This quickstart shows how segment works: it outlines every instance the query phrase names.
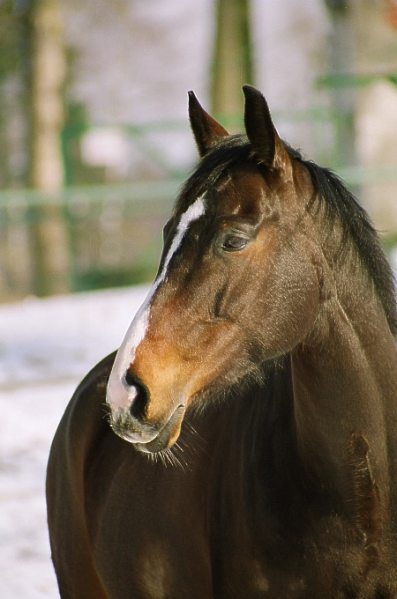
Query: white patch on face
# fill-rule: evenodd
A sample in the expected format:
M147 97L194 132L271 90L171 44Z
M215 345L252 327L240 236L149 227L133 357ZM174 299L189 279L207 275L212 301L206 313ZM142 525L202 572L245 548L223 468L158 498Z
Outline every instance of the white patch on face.
M123 383L125 374L129 366L133 361L138 347L144 338L149 324L150 316L150 308L152 299L159 285L166 279L168 267L174 255L180 246L185 235L191 223L200 218L205 212L205 206L203 198L199 197L182 215L178 224L175 236L168 251L161 271L151 288L144 302L138 311L130 326L118 351L109 379L107 390L107 402L111 405L113 409L128 409L135 398L136 392L135 387L129 387Z

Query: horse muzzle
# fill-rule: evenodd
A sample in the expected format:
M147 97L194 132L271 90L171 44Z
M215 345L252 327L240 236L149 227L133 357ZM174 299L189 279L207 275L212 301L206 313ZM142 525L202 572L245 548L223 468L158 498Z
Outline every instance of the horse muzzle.
M117 380L109 380L107 396L107 403L110 409L110 424L113 431L121 438L133 444L137 450L146 453L155 453L172 446L178 438L186 408L185 402L179 397L176 402L172 402L170 408L166 413L150 417L148 413L148 407L150 403L150 394L147 388L130 374Z

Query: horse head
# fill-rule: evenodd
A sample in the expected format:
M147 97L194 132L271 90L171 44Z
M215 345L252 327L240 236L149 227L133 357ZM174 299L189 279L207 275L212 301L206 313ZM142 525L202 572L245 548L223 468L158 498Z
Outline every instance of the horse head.
M193 93L189 94L190 121L201 159L196 170L183 187L172 215L164 229L164 247L157 277L145 302L136 315L117 354L108 384L107 397L113 430L142 452L155 453L173 445L178 439L186 411L191 406L203 405L223 389L237 385L250 376L259 376L264 363L290 351L307 336L312 329L320 308L324 274L311 218L306 209L313 194L313 186L307 170L293 156L276 131L265 99L255 88L244 86L246 136L231 135L201 107Z

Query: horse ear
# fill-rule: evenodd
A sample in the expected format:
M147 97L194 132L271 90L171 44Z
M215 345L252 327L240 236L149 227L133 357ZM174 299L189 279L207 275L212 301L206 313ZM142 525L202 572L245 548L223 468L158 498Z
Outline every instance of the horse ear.
M195 95L192 91L189 91L189 115L191 127L193 132L200 156L204 156L221 139L230 134L221 125L204 110L198 101Z
M273 124L268 105L263 95L255 88L249 85L244 85L243 89L245 97L245 126L247 135L255 154L260 161L267 166L279 169L287 167L290 163L288 153Z

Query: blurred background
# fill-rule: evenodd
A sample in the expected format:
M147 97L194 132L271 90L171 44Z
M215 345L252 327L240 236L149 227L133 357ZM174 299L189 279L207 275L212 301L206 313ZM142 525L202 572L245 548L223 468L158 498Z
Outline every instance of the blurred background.
M16 0L0 0L0 300L4 302L32 295L43 296L131 284L150 280L156 268L160 246L159 233L181 183L197 159L187 120L187 90L194 89L204 106L233 131L242 129L242 83L251 82L265 93L280 133L294 146L302 148L306 156L337 170L363 201L390 250L397 239L397 4L392 0L194 0Z
M233 132L242 130L242 83L253 83L265 93L281 136L311 159L336 170L360 198L380 231L391 260L397 270L397 0L0 0L0 411L0 598L42 599L58 597L48 542L44 493L45 470L50 443L67 402L79 380L100 359L119 344L156 271L161 245L161 230L180 187L198 159L187 119L187 91L193 88L203 105Z

